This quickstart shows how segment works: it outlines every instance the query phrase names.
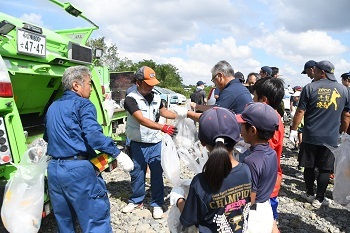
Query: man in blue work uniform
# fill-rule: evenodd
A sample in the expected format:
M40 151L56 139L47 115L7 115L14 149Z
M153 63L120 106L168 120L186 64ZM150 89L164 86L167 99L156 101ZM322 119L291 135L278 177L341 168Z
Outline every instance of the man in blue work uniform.
M220 91L220 95L216 101L215 105L200 105L195 103L191 103L191 107L196 110L205 111L215 106L223 107L232 111L237 114L241 113L244 109L247 103L252 102L252 97L248 89L244 86L242 84L238 78L236 79L234 75L234 70L230 64L225 60L220 61L211 69L212 77L211 81L213 82ZM187 116L195 121L199 121L200 113L188 112Z
M44 138L48 143L47 153L52 157L48 166L48 182L50 198L57 224L59 233L75 232L75 222L78 220L83 232L97 233L104 232L112 232L110 221L110 206L105 183L102 177L95 170L89 159L96 156L95 150L99 150L117 158L118 163L122 166L124 170L130 171L134 167L133 163L128 156L117 148L111 138L107 137L103 134L102 129L97 120L97 116L95 107L89 99L91 91L91 72L86 66L75 66L67 69L63 74L62 81L64 92L62 97L51 104L47 112L45 119L45 128Z
M146 66L142 66L135 74L136 83L137 89L131 91L127 96L125 100L124 106L127 111L126 135L130 140L130 155L135 165L135 169L130 172L131 178L132 195L129 199L128 205L123 208L122 212L127 213L134 211L134 209L142 207L145 196L145 177L147 164L151 172L151 186L152 200L149 206L153 207L153 215L154 219L161 219L163 214L162 206L164 202L164 186L162 174L163 172L161 165L161 142L162 138L161 131L173 136L176 132L176 128L170 125L157 123L159 116L174 120L178 114L168 110L162 105L160 96L152 91L154 86L159 84L154 70Z

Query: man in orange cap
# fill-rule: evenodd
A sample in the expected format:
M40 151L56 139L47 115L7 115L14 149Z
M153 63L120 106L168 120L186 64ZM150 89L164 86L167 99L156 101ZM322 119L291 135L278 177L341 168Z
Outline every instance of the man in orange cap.
M175 127L170 125L157 123L160 116L170 119L175 119L177 114L168 110L162 105L160 96L152 91L154 86L159 84L154 70L147 66L143 66L134 74L136 89L133 90L126 96L124 106L127 112L126 134L130 141L130 155L134 163L134 170L130 172L131 178L132 195L129 199L129 204L121 210L125 213L132 212L134 209L143 207L143 200L145 197L145 176L147 165L149 166L151 173L151 186L152 200L150 204L153 208L153 216L156 220L162 218L163 213L162 206L164 202L164 185L162 175L163 171L161 165L161 144L162 136L161 131L170 135L175 135L177 131Z

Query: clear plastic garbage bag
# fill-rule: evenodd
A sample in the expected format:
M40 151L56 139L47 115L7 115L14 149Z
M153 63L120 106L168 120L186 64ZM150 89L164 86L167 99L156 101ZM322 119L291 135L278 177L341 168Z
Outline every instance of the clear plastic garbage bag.
M8 182L5 188L3 203L1 211L1 217L5 227L10 233L35 233L39 231L41 222L44 202L44 179L45 173L48 163L48 158L46 155L46 146L42 139L35 142L24 154L21 161L17 167L17 170Z
M161 165L163 169L165 176L171 183L171 184L175 187L180 185L180 162L175 145L171 137L167 134L163 134L163 136L161 148Z
M178 134L174 137L174 142L177 147L181 147L186 149L190 149L197 140L198 138L198 133L194 121L188 118L180 118L175 121L175 127L177 127Z
M202 170L205 164L208 159L208 154L206 148L205 148L201 145L200 141L196 141L193 145L191 149L189 150L185 148L179 148L177 151L179 156L184 163L186 167L192 171L196 174L197 174L203 171Z
M199 141L198 141L194 143L194 150L198 163L201 168L201 172L203 168L208 159L208 152L206 148L202 146L201 142Z
M180 218L181 214L180 211L176 205L172 205L170 209L168 215L167 223L170 231L172 233L193 233L198 232L198 229L194 226L188 227L183 227L181 223L180 222ZM180 186L184 189L185 193L185 196L186 198L188 194L191 181L191 179L187 179L183 180L180 180Z
M114 100L110 99L105 99L102 104L104 109L107 111L107 114L110 120L111 119L113 118L114 111L118 106Z
M334 181L333 196L333 200L337 203L342 205L346 207L349 212L350 210L350 152L349 154L350 148L350 135L343 133L339 139L340 144L337 148L327 146L333 153L335 157L334 170Z

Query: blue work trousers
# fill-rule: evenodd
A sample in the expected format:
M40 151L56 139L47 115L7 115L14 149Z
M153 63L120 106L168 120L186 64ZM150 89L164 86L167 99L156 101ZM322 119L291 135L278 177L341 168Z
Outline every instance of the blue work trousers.
M162 174L163 174L163 170L161 166L161 142L157 143L143 143L139 142L131 141L130 146L130 154L132 159L134 163L134 170L130 171L132 192L129 202L134 203L142 203L145 197L145 177L147 165L148 164L150 169L151 175L151 194L152 200L149 206L157 206L161 207L164 203L164 186Z
M75 222L78 220L83 233L111 233L112 231L110 220L110 205L107 193L106 185L103 179L100 175L97 176L92 164L89 160L50 160L48 167L48 182L50 198L57 224L59 233L75 233Z

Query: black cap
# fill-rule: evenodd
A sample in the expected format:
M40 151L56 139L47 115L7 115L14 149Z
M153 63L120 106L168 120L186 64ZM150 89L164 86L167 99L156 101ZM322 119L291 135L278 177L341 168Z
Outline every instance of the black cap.
M263 66L262 68L261 66L261 70L262 70L268 74L269 75L273 74L272 73L272 71L271 67L267 66Z
M238 71L238 73L237 71L234 75L235 78L240 80L241 83L244 83L245 80L244 77L243 73L242 73Z
M206 83L202 81L198 81L197 84L197 86L203 85L206 84Z
M319 69L325 71L327 78L331 80L336 81L336 79L334 73L334 66L330 61L322 60L324 61L316 62L315 66Z
M199 126L198 137L201 142L210 145L214 146L216 138L226 137L231 139L236 142L240 139L240 127L237 122L235 114L229 110L225 108L219 107L213 107L202 114L199 120Z
M278 130L279 123L278 114L272 107L264 103L259 102L255 102L253 103L249 103L245 108L241 114L236 115L237 121L239 123L248 123L252 125L259 129L267 131L273 131Z
M304 70L300 73L302 74L306 74L306 69L309 68L313 67L317 64L316 63L314 60L310 60L306 62L304 66Z

